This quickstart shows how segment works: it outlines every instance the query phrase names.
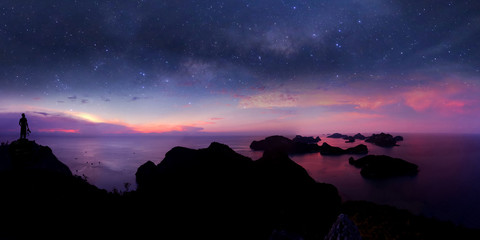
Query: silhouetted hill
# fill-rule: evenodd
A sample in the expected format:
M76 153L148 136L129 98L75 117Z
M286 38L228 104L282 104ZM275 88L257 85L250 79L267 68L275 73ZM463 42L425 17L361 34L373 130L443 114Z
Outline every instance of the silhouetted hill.
M23 139L7 144L0 145L0 190L1 194L0 201L2 216L2 230L0 234L0 238L14 239L37 238L65 238L65 231L80 234L85 233L85 223L95 225L115 219L116 208L119 204L118 196L99 189L77 176L72 175L70 169L56 158L49 147L39 145L34 142ZM110 230L106 227L98 230L97 236Z
M71 176L72 174L69 168L64 164L58 160L49 147L39 145L34 142L36 141L30 141L26 139L20 139L7 144L3 144L0 147L0 171L9 171L13 170L17 171L28 170L42 170L55 172Z
M208 148L196 150L179 147L174 148L166 154L165 159L158 165L148 162L140 167L136 174L139 194L162 206L161 213L166 219L175 219L179 216L193 216L187 222L183 218L182 225L189 228L193 225L201 236L224 238L265 239L275 230L287 230L301 235L309 239L318 239L325 235L338 213L340 199L335 187L328 184L316 183L303 168L294 162L284 153L267 150L262 158L255 161L238 154L224 144L212 143ZM163 234L174 234L170 231L178 226L170 221L162 223L165 227ZM231 236L232 231L237 235Z

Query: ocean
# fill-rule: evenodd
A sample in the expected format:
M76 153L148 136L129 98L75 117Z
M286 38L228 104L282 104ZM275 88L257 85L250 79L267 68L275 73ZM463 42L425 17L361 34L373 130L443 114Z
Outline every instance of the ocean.
M368 180L361 177L360 170L348 164L349 157L358 158L362 155L323 156L318 153L289 156L296 162L305 168L315 180L332 184L336 186L344 200L366 200L381 204L386 204L409 210L414 213L449 221L469 227L480 228L480 135L440 134L398 134L404 136L404 141L400 142L398 147L384 148L358 140L354 143L347 143L342 139L331 139L321 134L322 141L318 144L326 142L331 145L346 148L362 143L368 146L370 154L382 154L404 159L418 165L420 170L417 176L392 178L387 180ZM30 137L39 144L50 147L59 160L67 164L74 174L86 177L87 181L99 187L110 191L114 189L121 191L136 189L135 174L138 167L149 160L157 164L164 158L166 152L177 145L196 149L208 147L210 143L214 141L226 144L239 153L255 160L262 156L262 152L250 150L249 146L252 140L262 140L265 136L248 137L244 136L229 136L147 137L47 137ZM15 140L15 138L1 137L2 142Z

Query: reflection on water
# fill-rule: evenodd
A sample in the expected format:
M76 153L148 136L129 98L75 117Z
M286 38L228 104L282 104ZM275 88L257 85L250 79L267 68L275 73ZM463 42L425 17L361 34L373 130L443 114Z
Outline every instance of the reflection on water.
M339 190L344 200L366 200L408 209L416 213L453 221L467 226L480 228L480 206L477 201L480 197L480 135L404 134L405 139L399 147L383 148L367 143L371 154L383 154L404 159L418 165L420 171L417 177L403 177L378 181L362 179L359 169L349 165L348 158L353 155L334 156L323 156L317 153L291 156L292 159L304 167L312 177L318 181L334 184ZM69 166L74 174L86 176L89 182L107 190L118 189L123 191L125 183L131 183L131 189L135 188L135 172L139 166L149 160L157 164L164 158L166 152L177 145L196 149L205 148L213 141L225 143L239 153L255 160L261 157L262 153L249 150L250 141L264 138L265 137L226 137L139 137L95 138L69 137L65 138L45 137L35 139L39 144L50 146L57 157ZM364 142L347 143L342 139L330 139L323 136L320 144L325 141L332 145L344 148L351 147Z

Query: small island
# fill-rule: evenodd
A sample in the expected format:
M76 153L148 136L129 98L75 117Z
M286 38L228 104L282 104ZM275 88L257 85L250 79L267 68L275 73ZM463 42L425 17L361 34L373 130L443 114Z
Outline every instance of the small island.
M316 153L318 152L323 155L331 155L354 154L367 154L368 150L367 146L363 144L350 148L344 149L337 147L332 146L324 142L320 147L317 143L316 140L311 143L308 143L304 141L295 141L285 137L276 135L278 136L271 136L259 141L253 141L250 145L251 150L257 150L262 151L269 150L285 152L289 154L297 154ZM297 135L296 139L301 139L302 137Z
M375 179L381 179L393 177L404 176L415 176L418 172L418 166L405 160L384 155L369 155L356 160L354 160L352 156L349 160L349 163L354 166L361 169L360 173L364 178Z
M399 141L403 141L403 137L402 136L398 136L394 137L390 134L388 134L381 132L383 133L377 134L373 134L369 137L365 139L365 142L373 143L374 144L381 147L391 147L398 146L397 143Z
M437 239L442 236L451 239L480 236L479 231L456 226L452 224L414 215L407 211L368 202L348 201L342 203L336 187L330 184L316 182L303 167L294 162L283 152L266 150L260 159L254 160L239 154L226 145L214 142L204 149L193 149L182 147L173 147L157 165L150 160L138 167L136 174L137 190L108 192L88 183L86 179L72 174L69 168L55 157L50 148L25 139L0 145L0 182L4 183L2 190L2 213L5 219L3 235L15 238L65 238L65 231L86 238L97 237L147 239L154 237L169 239L194 239L203 238L226 239L336 239L348 236L349 240L364 237L370 239L383 239L385 235L403 239L410 239L414 236L419 236L423 239ZM417 168L400 160L390 160L385 156L369 156L356 160L351 159L351 163L366 168L364 176L379 176L370 173L368 167L377 165L378 161L393 162L392 167L405 166L413 174ZM19 229L52 229L52 231L17 231ZM120 231L118 226L129 226Z

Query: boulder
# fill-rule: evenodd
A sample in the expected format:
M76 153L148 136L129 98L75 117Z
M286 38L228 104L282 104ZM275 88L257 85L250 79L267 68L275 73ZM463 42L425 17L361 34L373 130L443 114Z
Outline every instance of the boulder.
M405 160L384 155L369 155L356 160L355 161L352 157L349 159L349 163L354 166L361 169L360 174L365 178L378 179L394 177L401 176L412 176L418 174L418 166Z

